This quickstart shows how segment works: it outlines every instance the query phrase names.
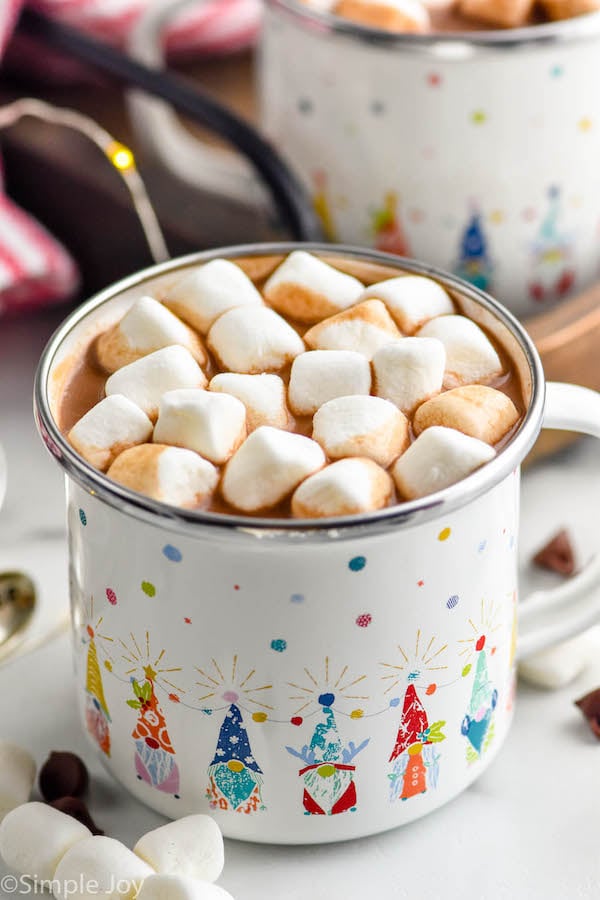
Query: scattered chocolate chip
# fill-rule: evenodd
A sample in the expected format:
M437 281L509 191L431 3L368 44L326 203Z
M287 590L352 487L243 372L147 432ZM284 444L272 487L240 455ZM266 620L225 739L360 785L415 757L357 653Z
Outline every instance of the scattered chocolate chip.
M82 760L75 753L58 751L52 752L42 767L39 774L39 785L42 795L46 801L50 802L63 797L78 797L85 793L89 780L87 769Z
M562 575L569 576L575 572L575 557L569 534L565 529L562 529L542 548L537 552L533 558L533 562L540 567L545 568Z
M103 835L105 832L97 827L90 814L85 803L81 798L73 796L65 796L54 800L48 804L49 805L70 816L77 820L87 827L91 831L93 835Z
M587 720L590 727L595 736L600 740L600 688L592 691L575 701L575 705L579 708L584 716Z

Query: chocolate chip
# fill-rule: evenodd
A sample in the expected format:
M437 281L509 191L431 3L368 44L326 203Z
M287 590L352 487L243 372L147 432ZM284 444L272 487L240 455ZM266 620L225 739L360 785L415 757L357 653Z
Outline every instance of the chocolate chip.
M592 691L579 699L575 701L575 705L579 708L586 719L594 735L600 740L600 688Z
M80 797L70 796L66 796L53 800L49 805L72 817L87 827L91 831L93 835L103 835L105 832L97 827L90 814L85 803Z
M539 550L533 558L533 562L539 566L550 570L562 575L569 576L575 572L575 557L569 534L565 529L561 529L543 548Z
M39 779L39 785L42 795L46 801L50 802L63 797L78 797L85 793L89 780L87 769L82 760L75 753L58 751L52 752L40 770Z

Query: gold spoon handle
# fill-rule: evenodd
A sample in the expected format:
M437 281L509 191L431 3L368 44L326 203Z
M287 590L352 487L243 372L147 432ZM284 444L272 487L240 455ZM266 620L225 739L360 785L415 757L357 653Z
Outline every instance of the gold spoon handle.
M27 655L32 652L40 648L45 646L63 634L67 632L70 624L70 617L67 614L60 619L46 631L29 639L24 635L23 639L15 642L10 641L4 646L0 648L0 666Z

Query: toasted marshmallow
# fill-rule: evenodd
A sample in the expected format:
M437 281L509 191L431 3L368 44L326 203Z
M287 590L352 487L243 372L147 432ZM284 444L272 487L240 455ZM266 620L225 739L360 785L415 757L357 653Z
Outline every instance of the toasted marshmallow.
M370 360L378 348L395 339L399 339L401 335L389 314L383 302L379 300L366 300L343 312L326 319L309 329L304 336L305 343L312 349L349 350L361 353Z
M246 437L246 409L242 402L231 395L192 389L182 389L165 393L160 401L159 414L154 431L153 442L161 444L167 444L190 449L216 464L222 464L228 460Z
M443 489L459 481L496 456L496 452L487 444L453 429L439 426L434 426L424 431L395 463L392 472L398 490L403 498L410 500L419 498Z
M586 632L552 647L532 655L519 662L518 669L519 677L532 684L549 689L557 689L570 683L600 656L600 627L596 626Z
M224 472L221 488L225 500L233 506L245 512L251 513L270 508L283 500L307 477L322 468L325 463L325 457L319 444L307 437L262 425L252 433L228 463Z
M224 850L223 839L219 826L209 815L195 814L172 821L149 832L140 838L134 848L134 852L158 873L163 875L174 874L209 882L217 881L222 871L224 863Z
M449 388L471 383L484 383L501 374L503 370L501 360L489 339L476 323L465 317L458 315L446 315L429 320L418 332L420 337L429 337L438 339L444 344L446 351L446 366L444 380L444 386Z
M410 413L414 408L439 392L442 386L446 360L445 346L439 341L432 338L408 337L383 346L374 354L373 363L375 394L392 402L405 413Z
M544 11L551 20L562 20L590 13L597 12L600 8L600 0L542 0L541 4ZM523 4L526 1L522 0Z
M202 334L206 334L219 316L231 309L243 306L259 306L263 304L262 297L252 282L238 266L226 259L214 259L189 273L173 285L164 299L164 304Z
M57 900L89 900L93 897L101 896L105 900L134 900L145 878L154 874L153 869L122 843L115 839L104 836L93 836L79 842L70 848L61 859L54 874L54 894Z
M118 370L107 379L105 387L106 396L121 394L139 406L152 421L156 419L160 399L164 393L180 388L202 388L206 386L207 380L202 370L186 348L175 345L154 352Z
M36 772L36 765L31 755L21 747L8 741L0 741L0 822L13 809L28 801L35 778Z
M38 880L52 879L60 861L70 848L82 840L92 837L88 828L70 816L43 803L31 802L16 807L6 815L0 824L0 855L9 867L22 874Z
M386 469L398 455L409 445L409 421L392 402L376 397L368 396L346 396L327 401L315 414L313 420L313 437L323 448L328 456L333 459L345 457L368 457Z
M108 477L128 488L161 502L187 508L191 508L202 505L210 498L217 484L218 474L214 466L191 450L157 444L144 444L128 449L119 455L108 471Z
M291 410L298 415L311 415L326 402L339 396L369 394L371 386L371 373L368 361L363 355L354 351L334 350L314 350L297 356L292 365L288 390L288 399Z
M328 466L308 478L296 489L291 501L292 513L296 518L314 518L343 516L368 512L387 506L393 496L393 481L385 470L368 458L343 459Z
M518 420L519 414L512 400L503 392L482 385L474 384L450 390L422 404L416 412L413 421L413 429L417 435L431 426L443 426L455 429L463 433L492 445L498 443Z
M416 0L338 0L333 11L338 15L368 27L403 33L408 32L425 32L429 30L430 20L426 9Z
M219 886L206 881L200 881L196 879L175 874L167 875L158 874L152 875L145 879L137 896L136 900L234 900L229 893Z
M106 471L118 455L126 449L135 445L147 442L152 434L153 427L149 418L134 402L119 394L114 394L103 399L85 414L75 425L68 434L68 440L77 452L91 464L102 471Z
M97 360L106 372L111 373L136 360L162 348L177 344L185 347L201 366L207 362L207 356L199 336L159 302L149 296L145 296L136 301L119 322L97 339L95 349Z
M455 312L451 298L439 283L428 277L413 275L404 275L368 286L363 293L361 299L377 298L383 301L395 322L404 334L412 335L426 322L434 317Z
M305 349L302 340L296 331L280 316L270 308L253 306L233 309L222 315L211 328L208 335L208 344L222 367L234 372L256 374L265 371L277 371L288 364Z
M469 18L485 23L489 26L501 28L512 28L525 25L530 17L534 4L534 0L459 0L458 9L459 13Z
M246 421L248 433L263 425L270 425L277 428L286 429L289 423L289 419L286 403L286 393L284 381L276 374L264 374L252 375L233 373L221 373L214 376L209 385L209 391L226 393L238 398L246 407Z
M263 291L266 301L277 311L290 318L303 322L312 323L343 310L357 302L364 288L363 284L357 279L334 268L310 253L299 250L291 253L269 278L264 286Z

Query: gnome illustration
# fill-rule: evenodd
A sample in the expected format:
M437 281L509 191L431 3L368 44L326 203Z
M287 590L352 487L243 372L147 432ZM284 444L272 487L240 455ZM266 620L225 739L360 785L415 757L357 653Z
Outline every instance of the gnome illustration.
M110 740L110 716L105 698L95 639L96 635L93 627L89 624L86 628L86 634L89 639L87 654L86 679L86 701L85 716L87 730L105 756L110 756L111 745Z
M239 697L233 692L228 692L231 702L220 729L216 750L208 771L210 780L207 797L212 807L222 810L230 810L247 814L263 808L261 795L262 781L262 771L253 755L242 713L235 701Z
M540 226L533 248L533 264L535 273L529 285L530 298L538 302L559 299L571 291L575 282L575 272L571 264L571 242L568 236L562 232L559 225L561 214L560 189L554 185L548 191L548 210Z
M481 216L478 210L474 208L463 232L461 238L459 259L455 268L455 274L482 290L489 290L493 266L489 257L481 220Z
M384 206L380 209L376 210L372 218L375 237L375 249L401 256L407 256L411 254L409 243L403 228L398 209L398 195L394 192L388 192L385 197Z
M429 787L436 788L438 779L439 757L434 745L444 740L445 736L441 730L445 722L437 721L430 726L427 714L414 686L411 682L407 687L404 698L402 715L394 747L389 760L394 765L389 773L390 785L390 802L399 799L403 801L426 792Z
M144 679L141 683L132 677L131 682L135 699L127 699L127 704L138 711L138 718L132 734L135 744L135 765L137 778L162 791L179 798L179 771L175 758L175 754L166 725L165 718L156 696L155 685L156 672L150 664L143 667Z
M301 750L285 747L289 753L303 761L304 765L298 772L304 783L303 800L305 815L334 815L356 810L357 796L354 780L355 765L351 761L367 746L369 739L364 740L358 747L351 741L344 745L338 732L333 707L336 696L332 693L323 693L318 696L321 718L315 727L310 745L304 745Z
M475 674L468 712L462 722L461 731L477 755L481 756L486 748L486 737L489 731L498 698L498 691L494 689L489 679L485 647L485 637L483 634L477 641L476 650L478 654Z

